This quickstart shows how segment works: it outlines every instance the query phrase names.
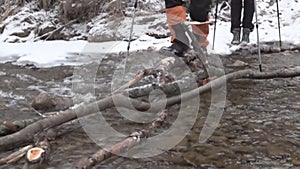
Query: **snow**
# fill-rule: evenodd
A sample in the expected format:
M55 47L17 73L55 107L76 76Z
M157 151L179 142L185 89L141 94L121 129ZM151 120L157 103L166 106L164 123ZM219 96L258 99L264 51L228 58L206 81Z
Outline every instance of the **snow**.
M16 17L21 18L25 16L27 8L16 16L9 17L1 24L7 24L6 30L0 36L0 63L11 62L18 64L23 64L32 63L39 67L48 67L62 65L76 65L86 63L79 58L86 57L90 54L95 54L118 53L127 51L128 41L113 41L97 43L90 43L86 41L79 40L65 41L39 41L33 42L33 37L32 32L28 37L24 38L25 43L6 43L5 41L9 39L13 40L15 37L10 33L27 28L34 29L32 25L16 23ZM170 46L170 38L156 39L145 34L151 28L153 33L162 32L167 34L166 30L157 25L161 22L166 22L165 14L157 14L154 16L148 16L156 19L144 24L135 24L133 28L134 32L133 36L135 40L130 43L130 51L144 50L150 48L157 50L163 46ZM282 41L289 42L295 44L299 44L300 40L300 9L299 2L295 0L281 0L279 5L280 13L281 35ZM276 3L270 6L269 1L263 0L257 0L259 36L260 42L279 41L279 39ZM217 20L216 34L214 50L212 48L214 25L210 25L210 33L208 37L210 44L208 48L209 53L215 53L223 55L229 54L236 49L228 46L232 38L230 31L230 22L226 21ZM128 37L130 32L131 18L130 16L120 23L117 30L103 30L118 34L122 37ZM101 23L104 21L99 18L99 22L95 22L91 31L100 30L104 27ZM50 15L41 11L33 14L36 17L40 17L44 18L46 24L50 24L46 16ZM250 43L256 43L257 39L256 28L250 35ZM141 16L136 16L136 23L140 23L146 18ZM255 23L255 15L253 20Z

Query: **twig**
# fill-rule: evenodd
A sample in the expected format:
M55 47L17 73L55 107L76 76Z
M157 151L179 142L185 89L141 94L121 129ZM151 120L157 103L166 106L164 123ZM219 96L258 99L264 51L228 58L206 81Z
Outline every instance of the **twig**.
M7 121L4 121L2 124L6 127L12 132L16 132L17 130L16 126L12 123Z
M122 86L118 89L113 92L113 94L117 94L122 92L126 89L128 88L142 79L145 73L145 71L142 71L140 72L131 80Z

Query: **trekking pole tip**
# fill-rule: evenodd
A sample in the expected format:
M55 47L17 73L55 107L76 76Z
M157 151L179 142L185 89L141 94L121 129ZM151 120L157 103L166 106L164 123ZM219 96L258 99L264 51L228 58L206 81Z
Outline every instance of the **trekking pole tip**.
M260 72L262 72L262 65L260 63L259 68Z

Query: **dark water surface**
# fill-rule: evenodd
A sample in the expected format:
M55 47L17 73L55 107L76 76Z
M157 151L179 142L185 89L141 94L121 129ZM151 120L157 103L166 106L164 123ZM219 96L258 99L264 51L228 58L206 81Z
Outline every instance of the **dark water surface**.
M210 102L210 94L204 94L201 98L199 115L192 129L180 143L170 150L158 156L140 159L121 157L115 157L100 164L96 168L122 169L145 168L177 169L186 168L300 168L300 77L294 78L262 80L236 80L227 84L227 94L226 107L218 127L210 138L204 143L199 143L198 138L206 118ZM106 57L98 63L90 64L91 67L96 67L97 75L96 75L82 67L76 71L85 72L82 76L92 81L80 81L80 74L77 78L79 84L74 92L71 81L75 79L73 66L62 66L50 68L35 68L29 65L20 67L10 63L0 64L0 114L1 120L20 120L37 116L31 108L30 105L35 96L44 91L65 96L75 97L80 101L90 102L94 99L106 97L111 91L111 81L117 82L120 70L116 65L125 59L114 55ZM100 149L87 135L82 129L78 129L62 137L57 138L52 144L52 153L49 168L69 168L82 157L87 156ZM263 55L263 70L268 71L288 67L300 66L300 52L273 54ZM135 66L129 66L130 72L126 74L125 81L130 79L140 70L152 67L159 61L159 57L152 57L158 54L154 52L142 53L130 55L129 64L134 60ZM129 134L137 128L143 128L143 125L123 119L116 109L112 108L103 112L105 119L117 130L125 134ZM258 68L257 56L227 56L221 58L227 72L248 68ZM171 113L165 123L157 132L158 133L170 127L177 115ZM0 168L22 168L24 161L20 160L17 164L0 166ZM233 66L237 59L249 64L245 66ZM95 90L87 90L93 82ZM173 106L174 113L179 106Z

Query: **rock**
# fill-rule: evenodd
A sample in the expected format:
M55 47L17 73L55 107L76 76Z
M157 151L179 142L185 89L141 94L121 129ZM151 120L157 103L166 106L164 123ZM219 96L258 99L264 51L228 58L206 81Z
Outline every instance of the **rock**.
M41 36L52 31L56 29L57 28L53 25L49 25L51 24L48 25L44 27L39 27L37 30L36 34L39 36Z
M202 155L197 152L191 151L183 154L183 158L187 163L192 165L195 166L201 166L203 164L207 164L208 162L205 156Z
M63 97L54 95L54 96L49 95L51 94L45 93L40 93L33 101L32 105L31 106L36 110L44 112L55 111L64 110L73 105L73 102L71 98Z
M239 67L248 66L249 64L240 60L237 60L230 66L235 67Z
M2 101L0 101L0 109L2 109L6 108L5 103Z
M10 35L10 36L14 36L21 37L21 38L28 37L29 36L31 32L28 30L23 30L20 32L15 32L11 34Z
M0 24L0 34L2 34L4 32L5 26L4 24Z
M89 31L88 40L90 42L99 42L112 41L121 40L123 39L121 35L117 30L117 29L120 25L121 19L119 19L115 21L107 24L106 23L105 28L103 27L97 27L93 28Z
M252 146L236 146L231 149L236 153L247 154L251 154L256 151L255 150Z
M293 165L296 166L300 166L300 159L293 159L292 162Z
M270 158L276 158L281 157L287 154L286 150L285 149L280 147L276 145L268 145L267 147L266 145L267 151L267 152Z

